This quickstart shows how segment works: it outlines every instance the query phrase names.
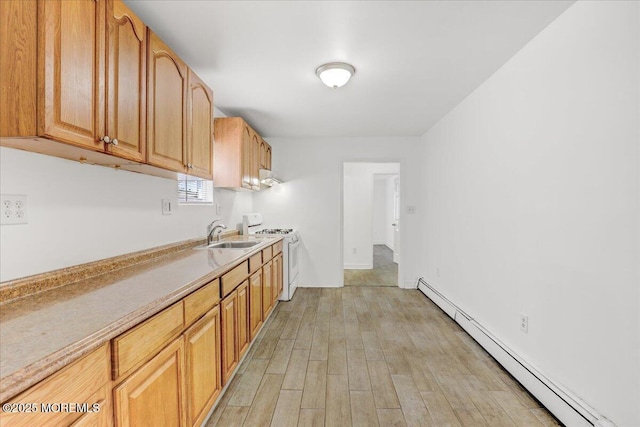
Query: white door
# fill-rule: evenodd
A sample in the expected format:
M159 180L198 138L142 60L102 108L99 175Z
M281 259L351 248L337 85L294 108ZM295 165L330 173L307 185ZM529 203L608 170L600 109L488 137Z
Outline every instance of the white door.
M400 259L400 195L399 178L397 175L394 179L394 196L393 194L394 211L393 209L394 215L393 225L394 227L393 262L399 263Z

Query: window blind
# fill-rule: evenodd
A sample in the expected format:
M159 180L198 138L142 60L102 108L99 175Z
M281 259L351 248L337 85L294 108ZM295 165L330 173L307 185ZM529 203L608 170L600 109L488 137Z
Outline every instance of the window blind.
M214 182L182 174L178 174L178 204L213 204L213 183Z

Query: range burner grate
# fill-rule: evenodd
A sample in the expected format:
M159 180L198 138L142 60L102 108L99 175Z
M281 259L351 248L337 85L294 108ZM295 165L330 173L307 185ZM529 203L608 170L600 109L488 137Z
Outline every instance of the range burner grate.
M293 229L266 229L256 232L256 234L288 234L293 232Z

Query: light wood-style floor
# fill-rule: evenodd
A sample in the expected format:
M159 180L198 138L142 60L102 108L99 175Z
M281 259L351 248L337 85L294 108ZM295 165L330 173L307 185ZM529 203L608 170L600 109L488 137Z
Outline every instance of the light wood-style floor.
M344 286L398 286L398 264L393 261L393 251L385 245L373 245L373 269L344 269Z
M298 289L292 302L281 302L259 336L209 421L206 427L221 426L436 426L555 426L559 423L456 324L418 291L393 288L346 287L335 289Z

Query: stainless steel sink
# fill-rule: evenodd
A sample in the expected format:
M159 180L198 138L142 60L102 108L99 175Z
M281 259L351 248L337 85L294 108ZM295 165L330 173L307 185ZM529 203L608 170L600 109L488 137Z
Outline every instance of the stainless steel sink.
M208 245L207 247L213 249L238 249L249 248L262 243L257 241L230 241L228 242L219 242Z

